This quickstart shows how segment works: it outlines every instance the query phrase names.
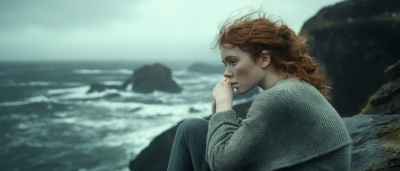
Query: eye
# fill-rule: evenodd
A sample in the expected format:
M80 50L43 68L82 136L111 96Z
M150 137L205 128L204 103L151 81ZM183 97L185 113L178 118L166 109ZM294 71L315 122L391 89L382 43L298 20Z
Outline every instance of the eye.
M225 67L228 65L224 64Z
M233 64L237 62L235 60L231 60L232 65Z

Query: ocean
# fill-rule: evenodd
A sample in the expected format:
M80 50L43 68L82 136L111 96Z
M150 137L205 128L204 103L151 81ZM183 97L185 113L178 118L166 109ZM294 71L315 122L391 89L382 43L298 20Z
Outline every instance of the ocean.
M177 94L158 91L148 94L136 93L129 90L124 91L112 90L87 94L92 83L99 83L109 85L121 85L137 69L144 65L151 65L155 62L113 61L62 61L56 62L4 62L0 63L0 162L0 169L6 171L129 171L128 164L133 159L158 135L172 127L182 120L190 118L203 118L211 115L211 105L212 89L223 77L223 73L217 74L207 74L191 72L186 69L191 63L185 62L180 63L172 62L164 64L172 70L172 79L183 88L183 92ZM244 103L252 100L254 96L240 96L235 91L234 105ZM191 108L197 112L189 112Z

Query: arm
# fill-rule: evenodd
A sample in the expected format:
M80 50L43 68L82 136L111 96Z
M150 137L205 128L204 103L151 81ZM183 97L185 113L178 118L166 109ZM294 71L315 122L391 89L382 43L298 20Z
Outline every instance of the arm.
M266 125L261 121L265 119L263 114L258 111L259 107L253 105L249 112L248 117L244 120L238 119L243 122L238 122L235 111L231 109L223 110L227 108L221 107L221 111L217 112L211 117L208 130L206 148L206 159L213 171L214 170L242 170L247 167L253 162L252 158L257 156L256 154L259 149L260 145L265 139L265 133ZM217 109L218 111L218 104Z

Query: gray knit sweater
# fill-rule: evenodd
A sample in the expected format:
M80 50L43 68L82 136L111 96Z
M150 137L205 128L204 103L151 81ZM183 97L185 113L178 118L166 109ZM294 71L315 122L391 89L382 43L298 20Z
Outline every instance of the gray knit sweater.
M350 169L351 154L351 150L350 146L352 141L340 116L337 112L315 87L303 80L293 76L293 78L284 79L277 82L266 90L262 92L254 99L245 119L240 118L236 119L236 114L234 110L227 110L216 113L210 118L206 143L206 154L205 158L212 171L230 171L243 170L256 171L285 170L305 170L309 171L318 170L324 170L341 171Z

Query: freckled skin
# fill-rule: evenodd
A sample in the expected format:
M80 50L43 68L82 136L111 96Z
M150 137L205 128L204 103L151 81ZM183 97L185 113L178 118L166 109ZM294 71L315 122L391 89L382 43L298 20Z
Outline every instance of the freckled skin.
M249 53L241 51L238 47L232 49L226 48L221 47L221 60L225 62L226 66L226 70L223 76L230 78L230 82L237 82L238 84L236 88L239 94L244 94L246 93L256 86L263 80L264 76L264 72L262 68L253 62ZM224 57L229 56L235 56L228 59L224 61Z
M271 85L280 80L286 77L286 78L293 77L289 74L282 71L284 70L279 71L285 77L281 77L273 71L274 66L270 61L271 58L269 52L265 50L262 53L262 58L257 59L257 63L254 63L250 53L241 51L238 47L229 48L233 46L229 44L225 44L228 48L220 47L221 53L221 58L222 62L226 65L226 69L224 73L224 77L228 77L231 82L236 82L238 83L236 87L237 91L241 95L246 93L252 89L256 86L260 87L264 90L268 89ZM225 58L229 56L233 56L229 58Z

